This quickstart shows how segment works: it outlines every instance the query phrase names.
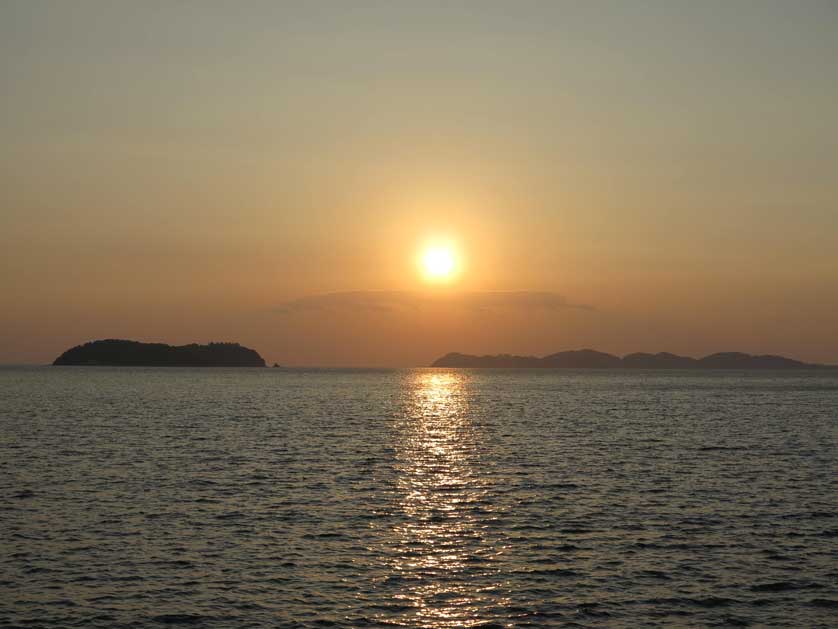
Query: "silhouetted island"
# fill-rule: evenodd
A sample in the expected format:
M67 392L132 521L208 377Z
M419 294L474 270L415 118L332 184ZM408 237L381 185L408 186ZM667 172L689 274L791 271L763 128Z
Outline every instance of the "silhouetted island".
M237 343L210 343L206 345L192 344L180 346L172 346L160 343L144 343L135 341L110 339L89 342L72 348L66 351L54 361L53 365L151 366L227 367L266 367L265 362L255 350L241 346Z
M630 368L653 369L770 369L823 368L824 365L806 363L780 356L770 355L753 355L735 352L715 353L699 359L663 352L655 354L645 353L632 353L621 358L617 356L589 349L559 352L542 357L503 354L478 356L458 353L449 353L433 362L432 367L511 368Z

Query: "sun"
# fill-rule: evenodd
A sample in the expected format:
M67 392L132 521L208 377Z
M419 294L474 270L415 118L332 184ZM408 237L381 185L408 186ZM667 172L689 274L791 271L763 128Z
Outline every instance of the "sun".
M452 247L445 245L433 245L424 250L421 256L421 266L426 278L431 281L446 281L451 279L456 275L457 269L457 260L456 255Z

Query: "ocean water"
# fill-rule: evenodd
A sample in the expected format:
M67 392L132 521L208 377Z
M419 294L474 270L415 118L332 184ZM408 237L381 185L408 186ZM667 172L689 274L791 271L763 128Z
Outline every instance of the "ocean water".
M316 370L40 367L0 369L0 626L45 627L366 627L735 626L836 627L838 617L838 371L772 372L445 370Z

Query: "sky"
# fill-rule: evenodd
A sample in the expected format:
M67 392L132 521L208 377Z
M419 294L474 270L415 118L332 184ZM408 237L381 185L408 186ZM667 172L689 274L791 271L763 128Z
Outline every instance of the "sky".
M668 351L696 356L727 350L782 354L809 361L838 363L838 4L832 1L684 1L264 2L0 0L0 363L47 363L70 346L102 337L183 343L230 340L255 348L272 364L334 366L418 366L448 352L537 354L589 347L611 352ZM416 261L434 243L449 243L459 271L449 281L429 282Z

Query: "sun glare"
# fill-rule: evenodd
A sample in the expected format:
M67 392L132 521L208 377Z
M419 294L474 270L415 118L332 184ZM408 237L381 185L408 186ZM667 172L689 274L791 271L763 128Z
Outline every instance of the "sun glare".
M455 275L457 268L456 257L451 247L445 246L432 246L425 250L422 255L421 262L424 273L427 279L437 281L442 281L450 279Z

